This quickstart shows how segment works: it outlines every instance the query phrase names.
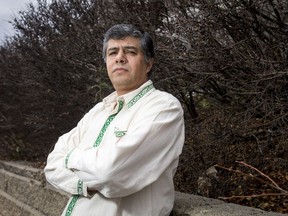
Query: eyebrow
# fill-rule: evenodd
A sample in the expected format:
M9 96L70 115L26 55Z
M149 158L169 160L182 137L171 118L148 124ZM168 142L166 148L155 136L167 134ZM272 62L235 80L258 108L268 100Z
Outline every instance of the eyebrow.
M127 50L131 49L129 50L133 49L131 50L136 50L137 52L138 48L134 46L124 46L124 49L129 49ZM118 47L110 47L112 48L108 48L107 52L112 51L118 50L120 48Z

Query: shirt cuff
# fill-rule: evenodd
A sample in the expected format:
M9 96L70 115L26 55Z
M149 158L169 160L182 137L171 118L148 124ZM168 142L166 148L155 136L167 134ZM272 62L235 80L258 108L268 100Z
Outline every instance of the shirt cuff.
M65 166L67 169L76 170L81 170L82 164L82 160L83 152L82 150L78 148L75 148L70 151L70 153L69 151L65 157L64 164L65 162Z
M67 153L67 154L65 157L65 167L68 169L75 170L77 169L78 171L80 167L76 166L81 160L81 150L77 148L76 148ZM76 178L72 187L73 188L74 188L72 193L78 195L87 197L88 195L88 188L86 184L86 183L82 182L84 181L80 179L79 178L77 182Z
M86 184L80 179L79 178L77 185L77 194L83 196L87 197L88 195L88 189Z

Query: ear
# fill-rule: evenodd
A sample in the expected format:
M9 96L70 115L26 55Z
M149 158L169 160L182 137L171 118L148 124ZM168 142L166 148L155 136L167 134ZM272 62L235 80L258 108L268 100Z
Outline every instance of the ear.
M152 58L150 59L149 59L146 65L147 65L146 72L147 73L149 73L152 68L152 67L154 63L154 59Z

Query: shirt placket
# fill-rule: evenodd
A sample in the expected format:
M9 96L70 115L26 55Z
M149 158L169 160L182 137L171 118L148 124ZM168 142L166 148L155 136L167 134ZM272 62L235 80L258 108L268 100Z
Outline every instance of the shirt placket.
M118 107L117 112L109 116L102 127L100 132L93 145L93 147L98 147L100 144L108 127L112 121L113 121L116 116L122 109L124 105L124 101L120 100L118 100ZM132 99L127 105L128 108L132 107L135 103L154 87L151 83L149 86L147 86ZM74 208L79 197L79 195L74 195L71 200L66 211L66 212L65 216L71 216Z
M102 127L100 132L93 145L93 147L98 147L100 144L108 127L116 116L121 110L123 108L124 102L122 101L118 101L118 108L117 112L109 116Z

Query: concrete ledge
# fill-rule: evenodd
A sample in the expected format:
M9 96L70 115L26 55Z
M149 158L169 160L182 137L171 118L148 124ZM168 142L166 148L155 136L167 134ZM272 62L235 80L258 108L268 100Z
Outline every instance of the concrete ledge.
M43 170L35 168L31 166L29 166L29 163L25 162L6 161L0 161L0 168L1 168L17 175L26 177L31 179L40 181L41 182L46 182Z
M208 198L201 196L176 192L175 193L175 199L174 210L176 216L234 216L274 216L287 216L287 214L283 214L271 212L267 212L260 209L243 206L231 203L227 203L223 201L215 199Z
M61 211L64 207L68 198L67 196L61 194L54 191L48 187L44 187L39 181L27 178L27 177L20 176L10 172L2 169L0 172L1 177L0 180L0 189L6 193L12 196L20 202L24 203L41 212L46 215L61 215ZM53 212L53 214L50 213Z
M32 208L28 205L19 201L13 197L1 190L0 191L0 199L1 211L0 215L6 216L10 215L17 216L36 216L34 215L44 216L42 213ZM2 208L2 206L4 207L6 208Z
M68 194L58 192L46 183L42 169L37 169L19 162L14 162L0 161L0 216L41 216L45 215L52 216L59 216L64 208L68 200ZM216 199L212 199L200 196L176 192L175 193L175 203L173 212L173 216L225 216L247 216L251 215L256 216L286 216L288 215L277 213L267 212L257 209L224 202Z

